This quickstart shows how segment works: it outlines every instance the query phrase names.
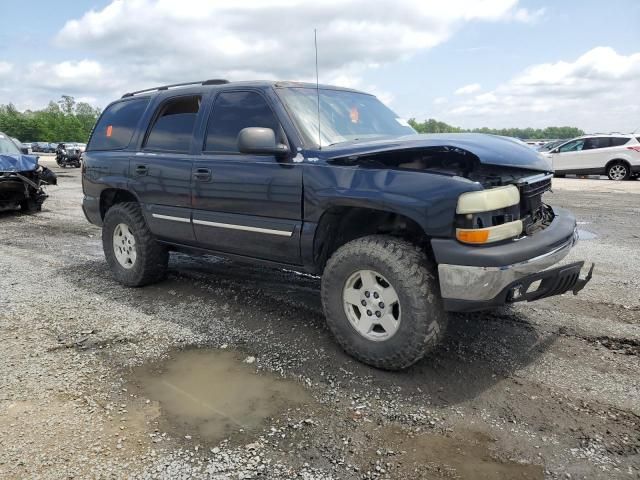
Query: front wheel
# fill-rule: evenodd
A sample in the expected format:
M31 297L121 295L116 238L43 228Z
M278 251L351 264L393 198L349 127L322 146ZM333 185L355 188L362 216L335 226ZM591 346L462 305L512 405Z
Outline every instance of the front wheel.
M346 352L362 362L378 368L393 370L405 369L418 361L440 341L446 327L447 315L443 308L439 294L437 281L425 255L419 248L409 242L389 236L374 235L354 240L339 248L328 261L322 279L322 301L328 326L338 342Z
M621 161L619 162L615 162L610 165L607 170L607 174L608 178L615 181L628 180L630 177L630 170L627 164Z
M156 282L164 278L168 262L168 249L157 242L147 225L138 204L130 202L113 205L106 213L102 230L102 240L105 257L115 279L126 286L137 287Z

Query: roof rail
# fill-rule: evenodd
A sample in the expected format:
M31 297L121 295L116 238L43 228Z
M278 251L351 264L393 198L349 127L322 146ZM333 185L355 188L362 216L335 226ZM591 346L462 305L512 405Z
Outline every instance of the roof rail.
M172 84L156 87L141 90L132 92L125 93L121 98L131 97L138 94L150 92L157 91L167 90L171 88L178 87L194 85L220 85L229 83L229 81L225 79L208 79L210 80L190 82Z

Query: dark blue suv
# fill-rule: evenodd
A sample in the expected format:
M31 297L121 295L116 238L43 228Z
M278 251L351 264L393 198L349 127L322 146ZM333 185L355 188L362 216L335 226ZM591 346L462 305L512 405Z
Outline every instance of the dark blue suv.
M448 311L471 311L580 290L592 276L580 277L583 262L549 268L564 258L577 240L576 222L571 212L546 205L541 197L551 187L552 167L545 158L522 143L508 138L475 134L420 135L372 95L344 88L287 82L232 82L214 80L161 87L127 94L106 108L94 129L83 160L83 209L89 221L102 227L105 257L116 279L127 286L141 286L164 278L170 250L210 252L241 260L283 266L322 275L322 300L329 328L346 351L364 362L384 369L402 369L422 358L443 334Z

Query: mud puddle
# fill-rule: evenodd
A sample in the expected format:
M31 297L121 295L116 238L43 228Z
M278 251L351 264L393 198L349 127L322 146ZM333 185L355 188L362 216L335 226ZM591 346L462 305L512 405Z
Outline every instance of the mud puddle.
M170 359L161 364L143 366L134 370L129 384L141 396L159 404L161 412L160 421L161 428L177 435L195 438L206 443L216 443L228 438L232 441L258 433L268 425L270 419L292 412L299 412L314 401L303 386L293 381L281 379L273 375L255 372L255 366L244 362L246 356L235 352L223 350L188 350L175 353Z
M526 464L500 460L492 454L491 447L494 441L484 433L471 431L456 432L456 437L425 434L409 434L398 427L384 427L369 433L374 443L382 443L386 448L373 447L369 453L369 464L391 462L397 466L390 472L394 478L413 479L448 479L452 478L466 480L544 480L544 471L541 465Z

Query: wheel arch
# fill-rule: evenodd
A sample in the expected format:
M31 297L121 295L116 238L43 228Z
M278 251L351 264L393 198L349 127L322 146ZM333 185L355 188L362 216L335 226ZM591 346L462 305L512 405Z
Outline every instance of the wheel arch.
M316 270L319 274L324 270L327 260L338 248L352 240L374 234L387 234L402 238L422 247L428 252L430 248L429 238L420 224L409 216L396 211L378 206L357 206L346 204L334 204L324 210L316 227L313 240L313 262Z
M100 194L99 200L100 216L103 221L108 210L114 205L120 203L131 202L140 203L139 200L135 194L128 190L120 188L105 188Z

